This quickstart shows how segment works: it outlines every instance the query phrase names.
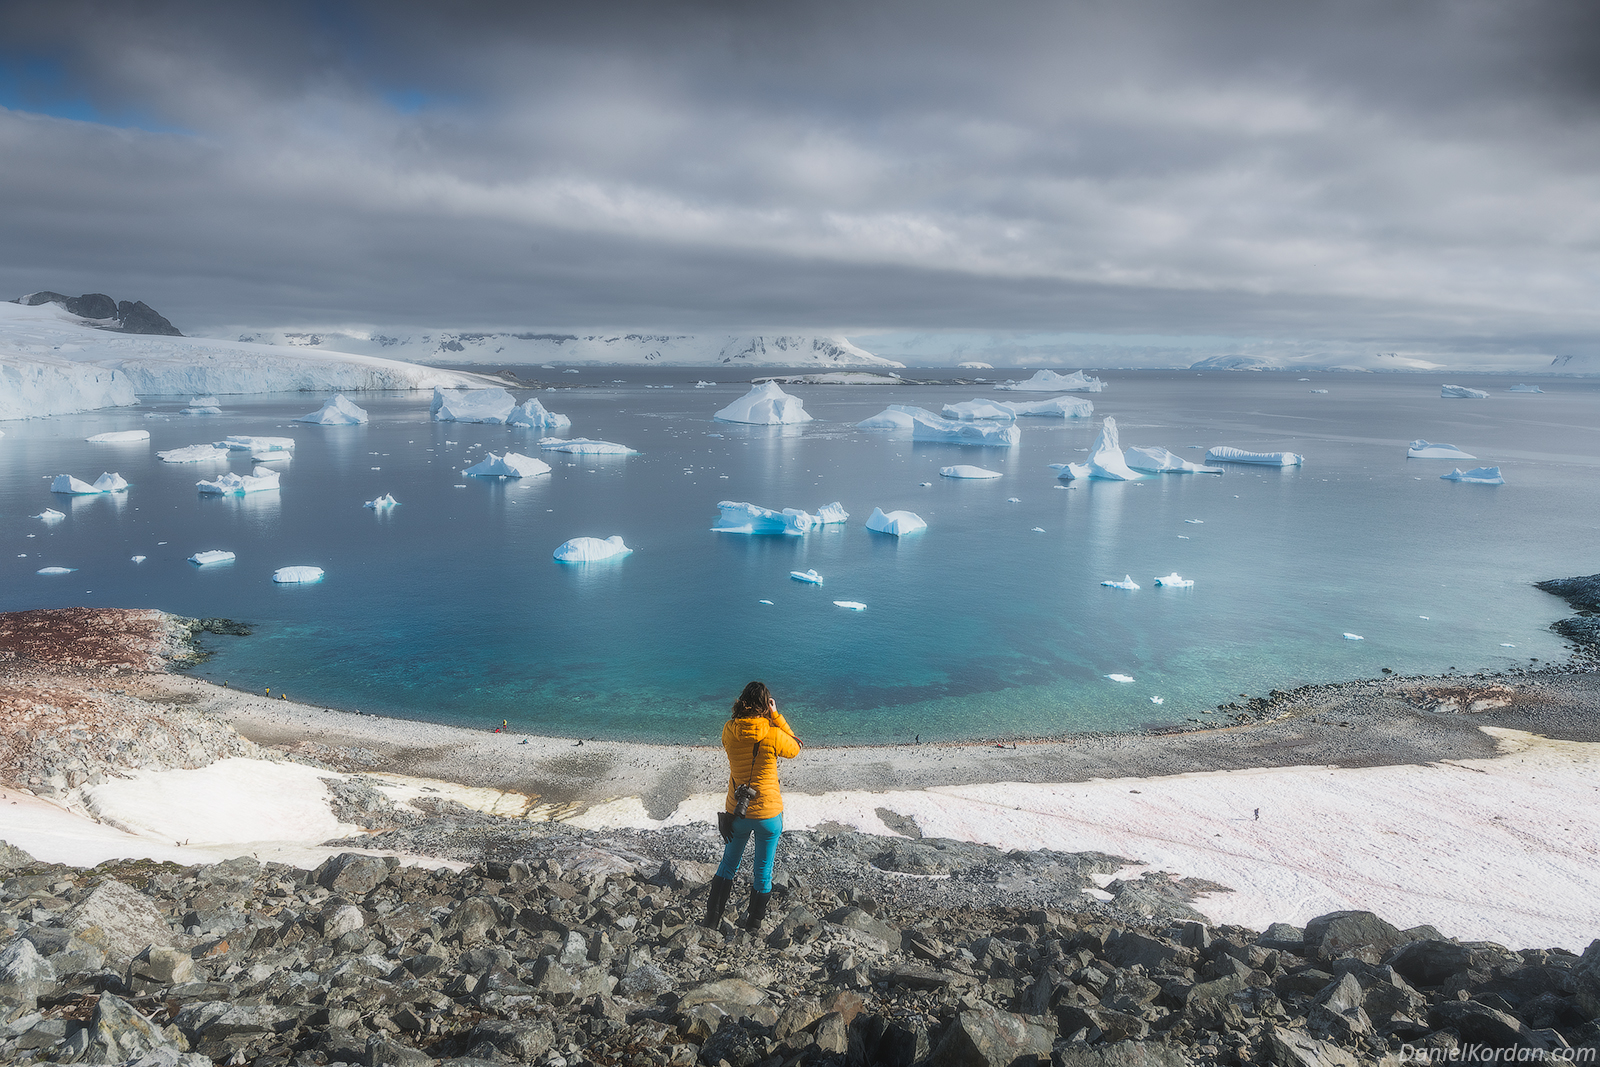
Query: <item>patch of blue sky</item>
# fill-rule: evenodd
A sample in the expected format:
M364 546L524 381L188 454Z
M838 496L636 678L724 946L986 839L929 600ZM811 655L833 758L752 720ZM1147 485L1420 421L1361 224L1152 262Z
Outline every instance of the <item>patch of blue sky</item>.
M53 57L34 54L0 54L0 106L9 110L126 129L137 129L151 132L188 134L192 131L163 122L137 109L123 108L113 111L106 110L91 100L75 82L65 65Z

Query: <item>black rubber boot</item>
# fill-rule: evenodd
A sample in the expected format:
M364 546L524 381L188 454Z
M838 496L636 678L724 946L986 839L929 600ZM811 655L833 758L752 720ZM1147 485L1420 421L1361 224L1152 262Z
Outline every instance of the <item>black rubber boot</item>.
M759 931L767 913L771 892L757 892L752 889L746 923L746 929L753 932Z
M715 929L719 926L730 897L733 885L730 879L714 876L711 881L710 892L707 904L707 913L702 925L709 929Z

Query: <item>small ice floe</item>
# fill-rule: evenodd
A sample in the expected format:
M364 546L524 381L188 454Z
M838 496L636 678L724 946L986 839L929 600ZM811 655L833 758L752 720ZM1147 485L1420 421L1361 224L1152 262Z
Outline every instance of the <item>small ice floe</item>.
M1195 473L1224 474L1223 468L1206 466L1182 459L1161 446L1135 446L1124 450L1124 460L1130 469L1151 473Z
M1188 524L1203 524L1205 520L1193 519L1185 519L1184 522Z
M702 388L714 386L716 383L701 380L694 383L693 382L694 388ZM771 602L763 601L763 603L769 603Z
M234 552L222 550L209 550L200 552L188 557L188 561L199 566L204 566L218 563L234 561L236 557ZM137 560L144 557L136 557Z
M462 471L462 476L513 478L520 478L548 474L551 470L550 465L539 459L508 452L503 457L491 452L478 463Z
M1056 471L1059 480L1079 480L1088 478L1090 472L1088 464L1068 463L1062 464L1049 464L1050 468ZM1057 488L1066 488L1058 486Z
M1062 396L1046 400L1031 402L1008 402L998 405L1016 417L1077 418L1092 417L1094 410L1093 403L1087 399L1068 396Z
M65 514L54 509L47 509L32 517L39 519L48 523L59 521L65 518Z
M774 601L763 599L757 602L764 605L772 606L774 605Z
M1192 579L1184 579L1174 571L1170 575L1154 578L1156 587L1175 588L1192 588L1195 584Z
M1033 532L1042 533L1046 532L1044 528L1040 527L1035 527L1030 531Z
M836 606L855 611L863 611L867 606L863 603L852 601L837 600L833 602Z
M1020 443L1021 431L1013 424L970 422L940 418L924 412L912 415L913 440L937 441L969 446L990 447L1014 447Z
M323 579L325 573L322 568L311 566L292 566L277 569L272 576L272 582L280 584L309 584L319 582Z
M1016 415L1009 406L981 399L975 399L960 403L943 405L941 415L946 419L966 421L988 420L1005 421L1015 421Z
M1520 383L1511 387L1508 391L1524 393L1543 393L1543 389L1535 385L1531 385Z
M367 412L350 401L341 394L336 394L325 402L321 409L298 418L292 421L324 425L353 425L366 424L369 420Z
M213 396L205 396L192 399L188 407L181 410L180 414L186 416L213 416L222 414L219 399Z
M1478 458L1467 453L1452 444L1436 443L1431 443L1425 440L1419 439L1409 443L1407 454L1408 458L1423 459L1473 459Z
M555 438L540 439L539 445L542 450L546 450L577 454L635 455L639 453L625 445L610 442L586 439L582 438L566 440Z
M252 453L262 453L277 452L292 453L295 448L295 439L287 437L240 435L231 435L216 443L216 447L237 451L248 451Z
M500 387L455 390L435 387L430 410L430 419L434 421L472 423L505 424L516 406L514 399L508 391Z
M1149 698L1151 703L1158 705L1164 704L1164 698L1158 695L1154 695Z
M1085 375L1082 369L1066 376L1050 369L1040 369L1032 378L1021 381L1010 380L994 387L1000 390L1029 391L1078 391L1099 392L1104 389L1104 381Z
M556 561L566 563L580 563L595 562L630 554L633 550L627 547L620 535L613 535L605 539L589 537L579 537L568 540L554 550L553 557Z
M112 431L93 435L85 440L89 443L115 444L145 442L151 438L148 430L128 430L126 431Z
M1418 615L1419 620L1430 621L1430 617L1423 615Z
M1138 590L1142 587L1131 578L1131 575L1125 575L1124 579L1120 581L1114 580L1106 580L1099 583L1103 586L1127 590Z
M242 475L232 472L228 472L213 480L201 480L196 483L198 491L203 495L232 496L242 496L250 493L275 490L280 488L280 473L267 467L258 466L248 475Z
M1187 535L1177 535L1178 539L1192 539Z
M552 430L564 429L571 426L571 419L564 414L549 412L537 398L531 398L522 405L512 409L506 420L507 425Z
M1499 466L1493 467L1479 467L1464 471L1459 468L1454 469L1451 473L1440 476L1442 480L1447 480L1464 483L1490 485L1505 485Z
M1309 393L1316 394L1327 394L1329 390L1325 389L1312 389Z
M1206 459L1210 462L1215 462L1250 464L1285 467L1303 465L1303 456L1290 452L1252 452L1229 446L1217 446L1207 450Z
M911 430L914 426L914 416L920 414L929 418L938 418L924 408L902 405L890 405L881 412L857 423L855 428L864 429L890 429Z
M199 444L176 449L156 452L157 457L166 463L188 463L211 462L228 459L229 449L211 444Z
M1020 503L1022 499L1015 497L1009 497L1006 502L1013 503Z
M107 472L102 474L92 485L68 475L59 475L52 481L51 492L69 495L92 495L126 491L128 484L119 474Z
M711 530L715 532L756 535L802 535L819 526L845 523L849 515L839 502L824 505L816 515L797 509L789 508L778 511L739 501L722 501L718 503L719 517Z
M806 571L791 571L790 575L792 579L811 584L823 584L824 578L814 569L810 569Z
M1342 635L1345 640L1354 641L1360 641L1365 640L1363 636L1348 632L1346 632Z
M971 465L955 465L951 466L941 467L939 472L942 477L957 479L990 479L1003 477L1002 473Z
M399 505L399 502L390 494L385 494L375 499L365 502L363 507L368 509L381 510L388 509Z
M1120 683L1132 683L1136 680L1131 676L1119 673L1113 673L1105 676L1107 679Z
M1513 648L1517 646L1513 643L1503 642L1499 644L1501 647Z
M143 555L136 555L131 557L131 561L136 563L142 563L147 557Z
M50 576L72 573L78 568L72 568L54 566L37 569L36 574Z
M1441 387L1441 398L1460 398L1483 399L1489 398L1489 392L1444 383Z
M898 510L886 513L876 507L866 523L866 529L898 537L925 529L928 525L921 517L910 511Z
M931 487L934 483L925 481L925 482L918 483L920 487Z
M570 374L577 374L581 372L578 369L574 368L567 368L563 370L563 373Z
M774 381L753 387L742 397L715 413L713 418L717 421L765 425L772 424L794 424L812 421L813 417L805 412L802 399L786 393Z

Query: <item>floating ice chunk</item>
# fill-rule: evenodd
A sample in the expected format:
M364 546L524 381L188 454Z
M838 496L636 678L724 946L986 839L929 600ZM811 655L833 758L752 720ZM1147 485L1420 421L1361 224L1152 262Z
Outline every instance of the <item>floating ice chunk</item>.
M93 488L100 493L122 492L128 489L129 483L116 472L104 472L93 484Z
M1184 522L1188 524L1203 524L1205 520L1193 519L1185 519Z
M812 421L812 416L806 413L801 399L786 393L774 381L753 387L742 397L715 413L714 419L718 421L754 424L794 424Z
M89 443L132 443L148 441L151 436L147 430L127 430L125 431L112 431L93 435L85 440Z
M1066 376L1046 368L1036 372L1032 378L1022 381L1008 381L994 387L1003 390L1030 391L1076 391L1099 392L1104 390L1104 382L1099 379L1086 376L1082 370Z
M880 508L875 508L866 523L867 529L895 536L903 536L926 528L927 524L921 517L910 511L898 510L886 513Z
M1136 680L1131 676L1125 674L1115 673L1104 676L1108 679L1119 683L1132 683Z
M694 388L702 388L714 386L717 383L701 380L694 383Z
M326 425L352 425L365 424L369 421L367 412L350 401L342 394L337 394L327 400L322 408L317 411L298 418L292 421Z
M863 603L851 601L838 600L833 602L837 606L855 611L863 611L867 606Z
M94 486L69 475L63 474L57 476L52 482L51 491L55 493L77 495L93 495L102 492Z
M1089 478L1090 470L1088 464L1066 463L1064 464L1050 464L1051 469L1056 470L1058 479L1063 480L1076 480Z
M957 369L994 369L992 365L988 363L980 361L966 361L957 364Z
M227 459L228 449L209 444L199 444L176 449L163 451L159 451L155 454L166 463L187 463L210 462Z
M1535 385L1531 385L1520 383L1511 387L1507 391L1527 393L1543 393L1543 389Z
M613 535L605 539L589 537L579 537L568 540L554 550L553 557L556 561L566 563L582 563L599 561L630 554L633 550L627 547L620 535Z
M1432 443L1420 439L1409 443L1408 448L1408 458L1437 459L1473 459L1478 458L1450 444Z
M468 423L502 424L507 422L516 404L511 394L503 388L495 387L477 390L454 390L435 387L430 408L430 418L435 421L448 421Z
M324 572L322 568L311 566L292 566L277 569L272 576L272 581L281 584L309 584L319 582L324 578Z
M1364 636L1346 632L1342 635L1344 639L1352 641L1360 641L1364 640Z
M548 474L551 470L550 465L539 459L509 452L502 457L490 451L484 459L463 471L462 476L520 478Z
M1192 579L1184 579L1174 571L1170 575L1154 578L1156 587L1177 588L1192 588L1195 584Z
M921 487L930 487L935 483L929 482L922 482L918 484Z
M1132 591L1141 589L1138 583L1134 582L1130 575L1125 575L1124 579L1120 581L1114 580L1106 580L1099 583L1105 587L1109 587Z
M1252 464L1285 467L1301 465L1304 457L1291 452L1279 452L1265 453L1251 452L1229 446L1217 446L1207 450L1206 459L1210 462Z
M1013 421L1017 416L1009 406L986 400L976 399L970 401L943 405L942 416L947 419L966 421L981 420Z
M913 440L943 441L963 445L997 447L1015 447L1020 441L1020 430L1014 425L988 424L938 418L924 413L913 414Z
M400 504L391 494L385 494L373 500L365 502L363 507L376 510L382 510L392 508Z
M548 411L537 398L531 398L522 405L513 409L505 420L508 425L554 430L570 427L571 421L568 416Z
M1164 704L1164 698L1158 695L1154 695L1149 698L1151 703L1158 705Z
M577 454L600 454L631 455L640 454L627 446L615 443L581 438L566 440L555 438L546 438L539 441L540 449Z
M1092 416L1094 409L1093 403L1087 399L1068 396L1063 396L1046 400L1031 402L1007 402L1000 406L1012 412L1015 417L1084 418Z
M239 451L248 451L253 454L276 452L292 453L295 447L295 439L287 437L239 435L231 435L216 443L216 447Z
M188 561L200 566L224 562L233 562L236 557L234 552L222 550L209 550L198 552L190 557L188 557Z
M136 563L142 563L147 557L143 555L136 555L131 557L131 561Z
M1499 647L1504 647L1513 648L1517 646L1513 643L1502 642Z
M188 406L179 413L186 416L209 416L222 414L219 399L213 396L203 396L192 399Z
M954 465L940 468L940 475L947 478L958 479L990 479L1003 477L1002 473L970 465Z
M1223 474L1222 468L1206 466L1182 459L1161 446L1134 446L1124 450L1124 458L1127 465L1135 470L1153 473L1196 473Z
M65 514L54 509L47 509L37 515L32 517L40 519L46 522L52 522L59 521L65 518Z
M1466 471L1456 468L1451 473L1441 476L1441 479L1473 484L1500 485L1505 484L1499 466L1474 468Z
M1312 389L1309 393L1316 394L1327 394L1329 390L1325 389Z
M1103 420L1102 429L1091 452L1087 465L1089 477L1095 479L1125 481L1137 480L1145 476L1130 469L1125 460L1119 442L1118 429L1114 417L1108 416Z
M1483 399L1489 398L1489 392L1449 384L1441 385L1441 398L1460 398Z
M54 566L37 569L36 574L49 576L66 574L74 572L77 568L72 568Z
M1014 503L1020 503L1022 499L1015 497L1007 498L1007 502Z
M862 429L912 429L914 425L914 416L921 414L931 419L938 417L931 412L919 407L903 405L890 405L877 415L868 418L857 423L856 427Z
M204 495L241 496L255 492L275 490L280 489L280 473L270 468L259 466L254 468L250 475L240 475L233 472L226 473L214 480L203 480L196 483L198 491Z
M1042 533L1046 532L1044 528L1040 527L1034 527L1030 532L1035 532Z
M823 584L823 577L814 569L810 569L806 571L791 571L790 575L792 579L811 584Z
M836 524L842 524L848 521L849 515L840 502L836 501L820 507L817 516L818 522L823 525Z
M762 599L757 602L764 605L773 606L774 602L766 599Z
M578 369L574 368L567 368L563 370L563 373L570 374L577 374L581 372Z
M719 516L712 530L716 532L762 535L788 534L801 535L818 526L843 523L848 519L848 514L838 502L824 506L816 516L799 509L772 510L746 502L723 501L718 504Z

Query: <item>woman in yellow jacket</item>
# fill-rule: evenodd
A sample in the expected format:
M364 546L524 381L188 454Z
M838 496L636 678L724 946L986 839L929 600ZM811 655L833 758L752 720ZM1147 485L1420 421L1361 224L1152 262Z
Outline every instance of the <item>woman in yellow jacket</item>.
M771 893L772 874L782 823L783 802L778 783L777 759L796 757L802 745L780 713L767 686L756 680L745 687L722 731L722 743L729 762L730 778L724 810L733 814L737 809L736 788L750 784L757 792L742 817L735 818L719 869L712 881L705 926L718 927L732 891L732 880L738 871L747 842L754 834L753 882L746 928L757 931L765 917Z

